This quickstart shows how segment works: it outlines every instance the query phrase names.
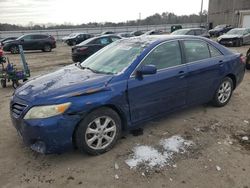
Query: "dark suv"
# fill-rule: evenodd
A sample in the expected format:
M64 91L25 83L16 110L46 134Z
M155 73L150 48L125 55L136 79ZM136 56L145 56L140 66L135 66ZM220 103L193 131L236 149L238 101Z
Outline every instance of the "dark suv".
M70 34L70 35L63 38L62 40L70 46L75 46L75 45L80 43L92 37L93 37L93 35L85 33L74 33Z
M50 35L40 34L28 34L20 37L15 40L9 41L4 43L3 50L11 52L12 54L19 53L19 50L18 45L22 45L23 49L26 50L41 50L45 52L49 52L54 48L56 48L56 43L55 38Z

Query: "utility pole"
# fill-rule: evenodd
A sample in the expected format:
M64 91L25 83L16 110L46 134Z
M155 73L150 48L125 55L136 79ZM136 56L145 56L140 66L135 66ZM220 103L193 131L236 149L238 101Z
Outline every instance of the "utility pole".
M202 23L202 19L203 5L203 0L201 0L201 5L200 18L200 27Z

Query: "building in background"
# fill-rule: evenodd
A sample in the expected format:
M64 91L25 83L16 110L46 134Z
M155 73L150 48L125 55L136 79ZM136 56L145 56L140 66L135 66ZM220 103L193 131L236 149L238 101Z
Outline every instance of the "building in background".
M209 26L210 28L220 24L227 24L231 25L235 27L245 27L250 28L250 0L209 0L208 16L208 20Z

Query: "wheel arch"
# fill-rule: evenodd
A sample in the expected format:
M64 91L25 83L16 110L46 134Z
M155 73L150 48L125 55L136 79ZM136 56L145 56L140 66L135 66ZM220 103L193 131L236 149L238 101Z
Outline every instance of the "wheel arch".
M119 116L121 119L122 132L126 130L127 128L128 122L125 114L120 108L115 105L111 104L104 104L106 105L99 106L92 109L85 114L77 124L74 129L72 137L72 142L74 147L76 148L76 136L75 138L76 131L79 125L84 118L85 117L89 114L98 109L103 108L109 108L116 112Z
M233 83L233 91L236 87L236 83L237 84L236 80L236 76L233 74L229 74L224 77L228 77L232 79Z

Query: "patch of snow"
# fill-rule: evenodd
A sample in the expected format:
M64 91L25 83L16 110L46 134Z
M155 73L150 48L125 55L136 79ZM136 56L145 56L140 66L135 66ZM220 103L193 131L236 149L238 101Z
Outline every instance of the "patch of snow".
M170 154L167 152L161 153L157 150L150 146L137 146L132 150L134 151L134 155L132 158L125 161L128 166L130 166L130 168L133 168L143 163L147 164L147 166L152 167L150 168L157 166L163 167L167 162L170 157L171 159L171 154Z
M249 124L249 121L248 120L244 120L244 123Z
M175 135L170 138L166 139L160 141L160 145L162 145L165 150L174 152L179 153L181 151L185 151L185 148L191 146L193 142L184 140L181 136L177 135Z
M116 162L115 164L115 169L118 170L119 168L119 166Z
M219 171L221 171L221 167L217 166L216 165L216 170Z
M248 141L249 140L248 136L243 136L242 139L244 141Z
M178 153L183 153L185 152L187 147L192 146L193 142L185 140L180 136L178 134L167 139L164 139L160 141L160 146L164 147L163 148L163 152L158 150L153 147L145 145L137 146L133 148L133 152L134 152L130 159L128 159L124 162L131 168L135 168L140 165L143 165L150 168L157 167L164 167L164 166L169 164L170 160L173 158L173 154Z

